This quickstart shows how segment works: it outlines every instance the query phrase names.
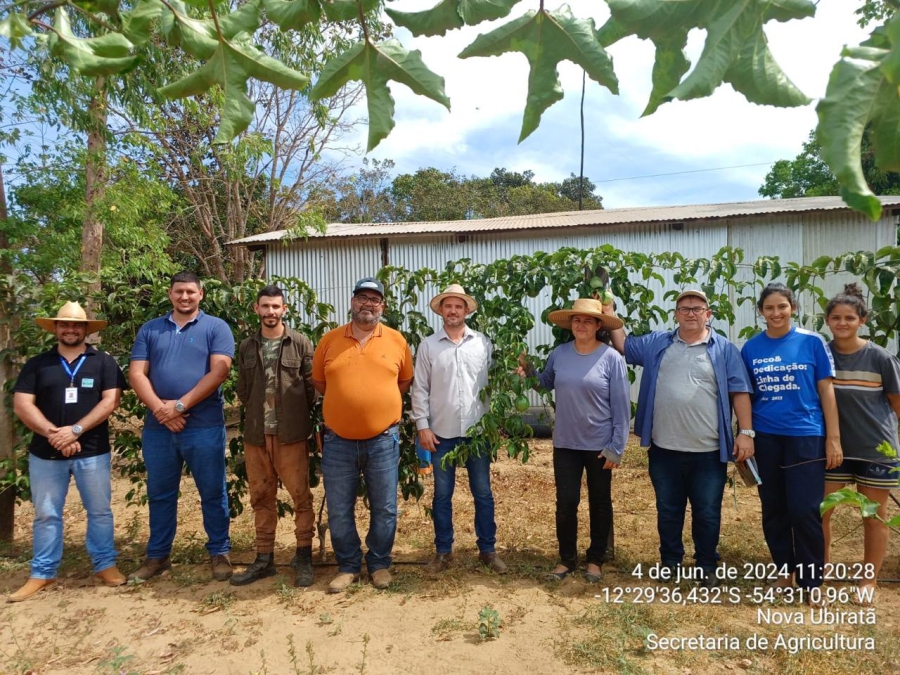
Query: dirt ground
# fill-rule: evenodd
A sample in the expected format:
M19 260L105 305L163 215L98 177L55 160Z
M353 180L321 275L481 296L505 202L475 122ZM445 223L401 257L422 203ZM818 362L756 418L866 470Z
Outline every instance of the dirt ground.
M210 581L197 495L189 479L184 480L173 571L142 585L110 589L95 585L83 547L84 513L73 485L66 511L66 550L58 585L27 602L0 606L0 673L69 674L184 674L413 673L624 673L697 674L734 672L763 673L900 672L897 610L900 605L900 538L891 542L875 609L866 612L847 602L854 586L838 579L827 584L835 600L828 614L817 614L804 605L752 601L762 584L753 565L768 563L755 490L740 486L726 490L720 551L724 565L739 577L725 581L715 596L701 595L693 583L664 584L631 574L639 563L645 571L658 559L654 500L646 468L646 454L632 443L613 481L616 560L604 566L603 582L592 586L576 575L554 585L540 579L556 561L551 445L537 440L528 465L504 459L493 468L500 553L511 569L504 577L485 570L478 562L474 543L472 499L461 470L455 499L456 561L452 569L436 578L425 577L421 565L431 557L433 529L424 507L430 503L430 486L421 503L401 502L392 587L382 593L363 583L338 596L325 593L335 569L329 546L312 588L294 589L288 563L293 553L292 527L285 519L279 524L277 557L280 575L242 588ZM113 488L120 568L127 573L138 566L147 534L147 508L125 506L126 480L117 480ZM25 504L17 512L15 549L0 558L0 594L16 590L28 576L32 508ZM851 564L861 560L862 534L858 516L847 509L836 514L833 562ZM252 516L249 509L232 524L233 561L246 565L254 558ZM496 637L481 638L478 623L500 622ZM582 501L581 549L587 542L586 497ZM362 532L368 524L362 505L357 513ZM694 642L663 642L667 638L695 638ZM689 519L684 533L690 554ZM314 491L317 506L323 490Z

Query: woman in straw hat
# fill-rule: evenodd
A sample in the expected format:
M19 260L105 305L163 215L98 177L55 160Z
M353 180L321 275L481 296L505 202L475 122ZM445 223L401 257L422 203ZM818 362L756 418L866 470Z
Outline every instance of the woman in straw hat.
M577 533L577 516L583 473L587 473L591 542L586 554L585 580L599 582L612 522L611 471L620 464L629 430L630 412L630 390L624 361L620 354L601 341L602 332L622 328L621 319L603 314L601 301L593 299L577 299L571 309L552 311L548 319L556 325L572 332L574 340L558 346L550 355L544 370L539 372L531 370L522 354L520 373L537 375L540 388L555 391L555 412L553 464L556 488L556 524L560 561L548 576L549 580L562 580L576 569L578 564Z

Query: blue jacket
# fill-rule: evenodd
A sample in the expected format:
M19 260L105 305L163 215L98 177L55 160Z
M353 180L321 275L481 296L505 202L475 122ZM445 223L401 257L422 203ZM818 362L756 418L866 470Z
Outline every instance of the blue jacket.
M710 337L707 348L716 376L718 391L720 458L722 462L733 461L733 435L731 406L729 393L751 393L753 388L739 351L736 346L710 328ZM640 435L642 447L650 447L653 413L658 373L664 353L675 339L676 331L657 331L641 336L627 336L625 343L625 359L628 364L643 366L635 423L635 432Z

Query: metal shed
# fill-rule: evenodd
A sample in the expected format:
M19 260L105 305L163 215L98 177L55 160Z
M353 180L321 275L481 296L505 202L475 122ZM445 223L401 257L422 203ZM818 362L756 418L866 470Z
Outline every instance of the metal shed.
M448 261L466 258L482 263L564 247L591 248L607 243L623 251L650 253L674 250L689 258L709 258L725 246L744 249L747 262L764 255L778 255L782 260L808 264L819 257L860 250L876 251L885 246L896 245L900 197L882 197L883 217L875 223L846 206L839 197L814 197L782 200L762 200L731 203L564 212L460 221L329 225L324 233L315 233L305 240L285 241L286 231L275 231L235 240L229 244L265 250L267 275L302 278L316 290L321 300L334 305L338 322L348 316L351 290L357 279L375 274L385 263L415 270L425 267L441 270ZM746 306L739 309L735 326L716 325L735 341L740 328L756 321L752 308ZM528 337L531 344L551 343L550 327L539 323ZM549 298L541 295L530 302L536 317L549 305ZM831 277L827 292L839 291L845 280ZM439 319L429 311L424 297L419 309L438 325ZM653 289L661 298L662 284Z

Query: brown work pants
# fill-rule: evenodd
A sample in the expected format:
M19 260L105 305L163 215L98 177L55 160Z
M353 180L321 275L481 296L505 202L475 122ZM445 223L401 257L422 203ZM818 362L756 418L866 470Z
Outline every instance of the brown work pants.
M278 518L276 507L278 483L279 478L292 499L293 503L297 547L311 546L314 533L314 516L312 496L309 486L309 455L306 441L281 445L276 435L265 434L265 447L245 444L245 459L252 508L254 512L257 553L270 553L274 551L275 535Z

